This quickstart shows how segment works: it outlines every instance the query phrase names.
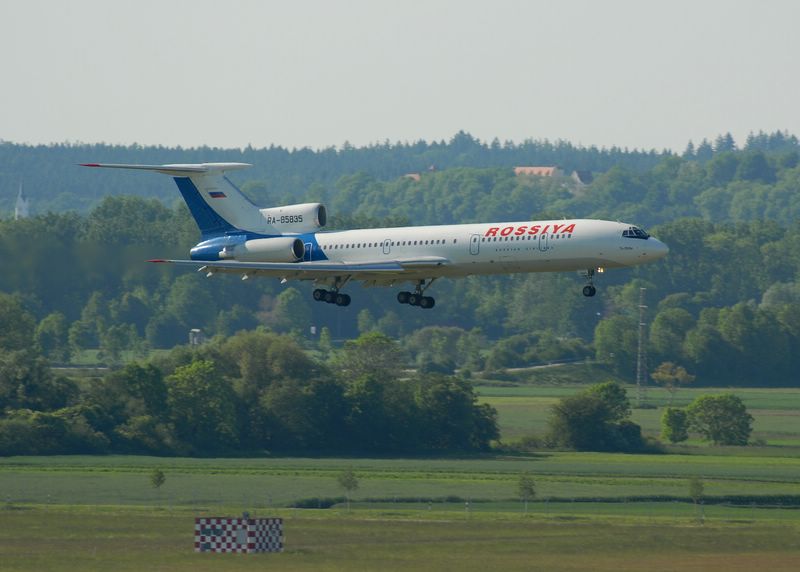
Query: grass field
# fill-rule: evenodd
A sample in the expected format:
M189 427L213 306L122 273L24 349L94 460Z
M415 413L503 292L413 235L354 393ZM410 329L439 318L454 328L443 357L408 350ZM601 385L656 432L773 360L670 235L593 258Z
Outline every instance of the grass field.
M483 570L703 571L798 570L800 561L800 481L800 390L737 389L755 418L756 438L765 440L766 446L723 448L692 443L670 450L686 454L637 455L563 452L457 458L289 458L205 459L111 456L0 457L0 571L77 570L239 570L270 567L282 570ZM234 516L246 510L255 515L283 516L287 550L280 555L196 555L191 548L194 516ZM544 430L550 404L583 388L564 384L553 386L480 386L481 399L498 408L504 441ZM325 509L293 509L292 504L305 498L306 506L322 506L309 499L343 497L335 477L352 468L360 482L349 509L340 501ZM651 389L647 399L659 409L636 409L632 417L649 433L655 435L667 393ZM538 494L525 511L517 496L516 486L522 472L532 473ZM704 480L706 501L699 507L688 501L688 479L696 475ZM150 486L149 475L157 467L166 473L166 483L157 491ZM686 404L698 394L722 391L689 389L679 392L676 405ZM666 497L662 503L636 497Z
M115 456L8 457L0 459L0 570L9 571L70 570L238 570L267 567L283 570L644 570L752 570L757 566L770 570L795 570L800 558L800 509L768 502L708 504L699 507L677 498L687 496L687 477L702 474L708 495L800 495L800 458L726 455L633 455L563 452L520 457L421 459L272 458L264 459L197 459ZM192 551L193 516L235 516L247 509L252 515L285 517L285 553L247 556L196 554ZM342 501L325 510L286 508L291 502L312 497L342 497L335 476L351 467L361 482L349 511ZM538 497L525 511L514 490L521 471L533 472ZM158 491L149 486L149 474L156 466L166 472L166 482ZM676 500L665 502L626 502L636 495L672 495ZM621 502L596 502L598 496Z
M110 456L14 457L0 459L0 501L12 504L64 504L197 506L234 505L242 507L282 507L300 499L343 496L335 478L343 469L352 468L361 483L353 499L406 499L424 501L449 497L493 502L515 500L518 476L526 470L534 476L539 499L624 498L661 495L684 499L688 495L687 480L694 475L704 478L706 495L800 495L800 458L793 456L780 457L720 455L637 455L557 452L520 457L495 457L460 459L313 459L291 458L247 459L198 459ZM165 485L157 491L149 486L149 473L158 466L168 475Z
M699 525L689 522L646 520L635 518L589 518L487 513L466 516L437 511L409 516L383 510L274 512L270 514L284 517L285 552L277 554L241 555L200 554L192 552L193 516L191 511L118 508L31 508L0 512L0 562L5 572L53 570L140 570L169 571L176 570L219 571L270 568L282 570L569 570L620 571L647 570L746 571L761 569L773 571L796 570L800 549L797 526L773 522L756 524L746 521Z
M800 389L790 388L773 389L763 388L687 388L678 391L673 405L677 407L686 406L699 395L732 392L741 398L754 418L753 439L761 440L770 445L793 446L800 447ZM514 386L481 386L477 388L483 402L489 403L498 409L502 438L505 442L512 442L526 435L541 435L545 433L550 407L561 398L585 389L585 385L518 385ZM660 431L660 418L669 402L669 393L661 388L648 388L646 403L656 405L657 409L634 409L632 419L641 425L644 433L656 437ZM636 392L635 386L627 386L629 396L633 402ZM698 440L690 440L689 444L699 444Z

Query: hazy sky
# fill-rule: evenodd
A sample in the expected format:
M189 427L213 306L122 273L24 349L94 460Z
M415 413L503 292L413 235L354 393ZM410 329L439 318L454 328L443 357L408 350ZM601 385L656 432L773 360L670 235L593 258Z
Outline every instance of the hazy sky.
M787 129L800 136L800 1L499 1L224 1L0 0L0 140L29 143L92 142L234 147L275 145L321 147L382 141L448 139L460 129L484 140L565 139L577 143L682 150L687 142L729 131L741 142L751 130Z

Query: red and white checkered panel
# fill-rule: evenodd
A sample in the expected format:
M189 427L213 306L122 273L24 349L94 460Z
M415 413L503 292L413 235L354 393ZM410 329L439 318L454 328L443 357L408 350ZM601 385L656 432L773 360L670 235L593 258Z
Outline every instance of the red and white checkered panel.
M282 519L278 518L265 518L261 519L251 518L195 518L195 551L199 552L238 553L281 552L283 548Z

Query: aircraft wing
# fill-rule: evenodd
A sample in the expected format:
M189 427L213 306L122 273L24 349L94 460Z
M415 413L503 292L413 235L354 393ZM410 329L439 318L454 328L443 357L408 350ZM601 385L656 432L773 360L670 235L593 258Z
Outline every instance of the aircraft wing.
M360 281L369 286L386 285L401 281L418 279L422 277L433 277L439 275L436 269L448 265L450 261L444 257L430 257L353 262L320 261L287 263L226 261L163 260L161 259L148 261L155 263L166 263L194 267L210 276L216 273L239 274L245 279L253 276L274 277L284 280L312 280L323 283L346 280Z

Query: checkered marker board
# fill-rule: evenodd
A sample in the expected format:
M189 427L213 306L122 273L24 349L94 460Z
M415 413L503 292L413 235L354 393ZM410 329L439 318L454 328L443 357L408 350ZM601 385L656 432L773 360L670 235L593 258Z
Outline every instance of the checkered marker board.
M195 552L238 553L281 552L283 547L282 518L195 518Z

